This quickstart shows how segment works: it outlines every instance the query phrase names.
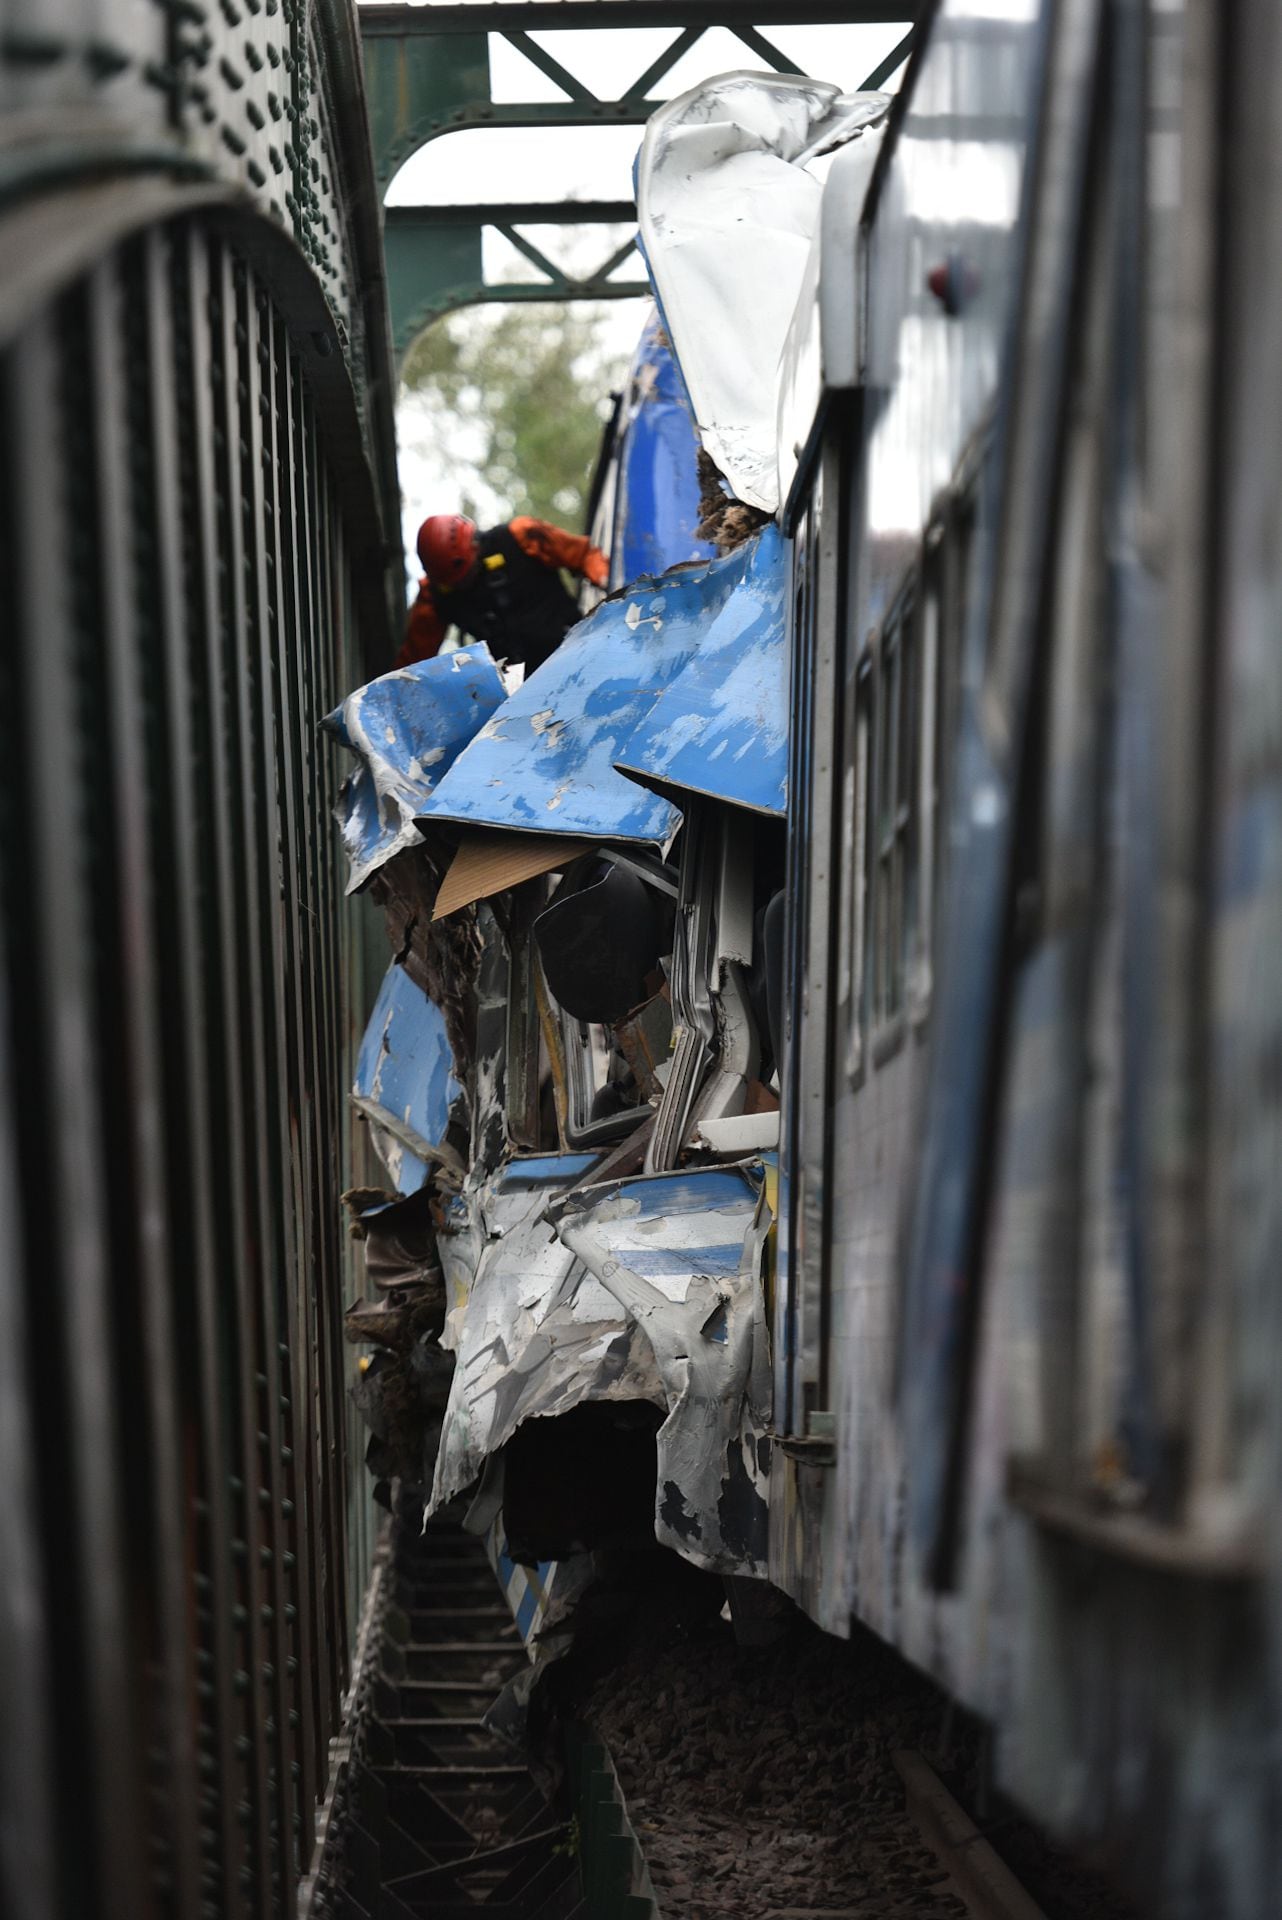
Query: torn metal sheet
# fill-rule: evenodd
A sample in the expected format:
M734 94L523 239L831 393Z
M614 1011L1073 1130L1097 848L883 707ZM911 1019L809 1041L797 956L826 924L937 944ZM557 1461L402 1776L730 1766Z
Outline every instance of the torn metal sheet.
M321 727L357 756L360 764L341 787L336 811L350 865L347 892L359 891L379 868L401 851L422 846L413 820L461 750L506 697L499 673L486 647L478 644L407 666L358 688L321 722Z
M406 1289L426 1289L439 1303L438 1332L444 1313L444 1290L437 1247L433 1205L436 1199L435 1191L418 1191L393 1201L376 1190L357 1189L342 1196L351 1217L352 1233L361 1243L367 1282L381 1295Z
M548 1210L560 1239L618 1302L626 1317L644 1329L662 1383L668 1416L657 1437L656 1538L712 1571L766 1573L770 1387L760 1271L769 1218L761 1197L761 1168L749 1163L646 1177L571 1194Z
M697 1564L718 1570L765 1574L768 1465L769 1379L759 1271L769 1217L761 1198L760 1166L756 1163L642 1177L575 1189L561 1197L524 1177L505 1189L502 1176L471 1196L483 1223L484 1245L467 1301L450 1314L441 1343L455 1351L457 1362L432 1495L434 1509L477 1480L488 1459L528 1420L558 1415L593 1400L647 1400L667 1415L657 1437L656 1537Z
M352 1096L353 1104L373 1122L375 1145L399 1193L415 1192L431 1166L454 1160L444 1143L451 1101L459 1094L444 1015L418 988L400 965L394 963L387 972L360 1047Z
M699 492L697 473L698 435L682 378L656 312L651 314L642 332L625 391L626 415L623 427L611 545L611 585L619 587L644 575L658 575L674 564L713 558L716 549L698 538Z
M550 1174L535 1185L523 1174L506 1188L502 1174L469 1196L482 1247L466 1298L448 1313L441 1344L454 1352L457 1363L432 1493L433 1511L477 1480L487 1461L527 1419L561 1414L585 1400L646 1400L663 1407L664 1398L651 1348L639 1328L620 1314L616 1299L587 1272L542 1216L555 1190ZM583 1171L583 1156L569 1156L571 1181Z
M512 1559L501 1511L488 1528L485 1538L486 1552L530 1658L534 1658L534 1642L538 1635L547 1611L552 1588L560 1563L543 1561L530 1568Z
M682 817L671 800L641 789L613 766L660 693L689 665L722 605L735 592L750 562L743 547L724 558L637 582L633 588L606 601L570 631L562 645L492 717L460 755L418 814L424 828L441 822L667 846Z
M891 97L878 93L842 95L836 86L796 76L730 73L706 82L665 105L648 122L637 164L637 202L642 243L662 314L683 374L704 446L740 500L773 515L780 505L776 452L777 384L781 353L803 282L812 238L819 221L822 171L813 163L884 118Z
M785 603L788 570L787 553L777 528L769 524L739 551L745 557L742 576L711 621L698 648L681 674L662 690L615 763L620 772L679 797L687 790L781 817L786 812L788 753L788 699Z

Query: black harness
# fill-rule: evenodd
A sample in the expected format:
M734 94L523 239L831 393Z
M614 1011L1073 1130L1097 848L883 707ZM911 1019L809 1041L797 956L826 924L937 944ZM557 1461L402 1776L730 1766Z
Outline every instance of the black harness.
M479 536L480 564L476 575L465 585L448 592L433 588L433 599L441 617L488 646L494 655L523 663L531 670L541 664L555 649L570 626L580 618L578 606L562 584L558 571L527 555L506 524L488 530Z

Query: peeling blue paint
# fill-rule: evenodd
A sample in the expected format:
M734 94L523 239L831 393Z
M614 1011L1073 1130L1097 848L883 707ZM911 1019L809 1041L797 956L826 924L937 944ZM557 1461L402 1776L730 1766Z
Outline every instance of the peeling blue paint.
M761 1183L754 1170L742 1162L727 1168L701 1168L688 1171L630 1178L618 1184L637 1205L638 1214L641 1219L667 1218L679 1214L730 1211L743 1207L747 1198L754 1204Z
M446 1131L450 1104L459 1092L443 1014L396 963L387 971L360 1047L352 1095L355 1102L381 1132L380 1152L401 1193L417 1191Z
M747 557L742 579L716 614L688 665L658 696L615 762L616 769L643 783L679 795L686 790L780 817L787 811L788 699L785 599L788 557L777 528L771 523L741 550Z
M661 694L689 667L721 610L752 569L759 543L751 543L717 560L638 581L632 588L606 601L569 633L559 649L504 705L467 746L421 810L419 820L667 845L682 816L673 801L616 772L615 764Z
M319 724L358 757L359 765L341 787L336 811L350 865L348 893L358 891L386 861L401 851L422 844L413 818L464 747L505 698L502 681L487 648L478 644L397 670L356 689Z
M628 413L623 427L612 545L612 582L622 584L687 561L713 559L716 549L697 538L699 490L697 475L698 436L684 384L656 310L644 327L630 373L627 389Z
M585 1176L600 1157L593 1153L527 1156L511 1160L502 1169L497 1182L497 1191L504 1193L563 1185Z

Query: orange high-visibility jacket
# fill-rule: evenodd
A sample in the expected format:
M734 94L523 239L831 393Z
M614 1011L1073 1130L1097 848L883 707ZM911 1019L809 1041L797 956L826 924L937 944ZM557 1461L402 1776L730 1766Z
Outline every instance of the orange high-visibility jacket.
M530 670L549 656L580 612L560 581L558 569L565 568L603 587L608 577L607 557L584 535L575 535L546 522L525 515L479 535L480 563L471 580L448 592L423 579L418 597L409 610L404 641L396 660L398 666L435 656L450 624L488 644L495 655L523 661Z

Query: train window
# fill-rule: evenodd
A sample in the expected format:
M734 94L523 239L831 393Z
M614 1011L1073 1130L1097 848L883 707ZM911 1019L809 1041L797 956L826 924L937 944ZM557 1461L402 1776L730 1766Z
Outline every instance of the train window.
M921 834L919 830L920 798L918 791L919 746L924 715L920 695L922 601L915 601L906 607L900 625L899 736L896 751L895 825L899 847L900 887L898 955L900 977L898 992L899 1010L908 1002L920 935Z
M874 981L873 996L879 1055L891 1051L898 1040L904 1007L907 952L916 931L918 915L914 894L918 879L916 767L918 721L916 600L911 591L904 594L885 622L879 648L874 764L876 859L873 922Z
M898 629L892 621L883 633L878 662L878 697L876 705L875 800L876 864L873 925L875 948L874 985L874 1016L878 1025L884 1024L897 1010L894 925L897 902L895 804L897 787L894 762L898 731L899 679Z
M933 697L934 723L929 808L931 823L933 870L930 880L929 910L933 927L947 863L948 841L946 811L952 743L957 723L957 702L963 653L967 604L971 586L975 545L976 501L973 483L956 498L949 514L935 574L939 600ZM928 957L933 943L933 931L927 934L925 950Z
M918 643L920 658L920 726L918 764L919 798L919 844L918 923L909 956L908 1009L914 1020L923 1020L929 1005L932 975L935 875L940 833L940 813L942 784L940 700L943 560L939 539L928 550L923 586Z
M846 1004L848 1021L847 1073L856 1082L863 1073L868 997L868 941L872 862L870 846L870 777L873 675L869 661L860 668L856 686L852 750L846 766L843 785L843 868L849 876L850 893L846 911L841 918L839 934L839 998Z
M548 1109L555 1108L563 1147L578 1148L608 1141L632 1129L645 1105L662 1091L656 1064L665 1062L671 1035L671 1012L664 976L664 957L671 954L676 870L634 854L588 854L538 884L537 910L530 919L525 954L538 1012L541 1043L537 1057L528 1042L521 1117L528 1135L536 1122L545 1133ZM536 1058L539 1077L534 1091L527 1078Z

